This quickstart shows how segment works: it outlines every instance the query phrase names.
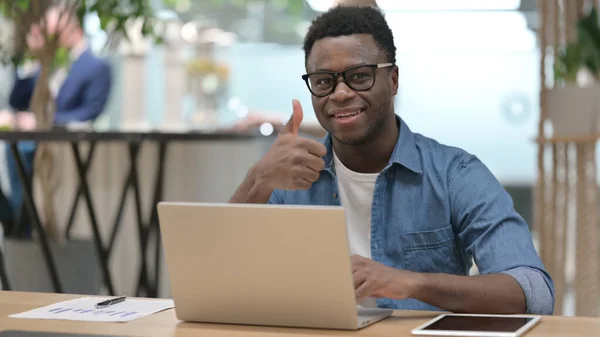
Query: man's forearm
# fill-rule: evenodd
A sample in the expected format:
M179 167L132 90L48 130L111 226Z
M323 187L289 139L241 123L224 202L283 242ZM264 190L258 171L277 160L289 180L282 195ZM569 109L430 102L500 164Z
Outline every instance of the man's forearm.
M251 203L262 204L267 203L271 195L272 190L263 186L258 182L257 183L256 175L254 172L256 168L252 168L244 180L237 189L234 194L229 201L229 203Z
M414 283L415 287L410 297L448 311L458 313L517 314L525 313L527 306L525 295L520 285L513 277L503 274L496 274L473 276L461 276L445 274L419 274L419 281Z

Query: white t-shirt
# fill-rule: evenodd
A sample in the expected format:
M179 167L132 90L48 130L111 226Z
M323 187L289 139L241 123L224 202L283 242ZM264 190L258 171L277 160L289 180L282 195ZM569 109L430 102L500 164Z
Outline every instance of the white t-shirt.
M367 258L371 258L371 214L373 197L376 180L379 174L367 174L354 172L344 166L334 152L334 162L337 178L340 201L345 210L346 219L349 239L350 252ZM374 298L368 298L358 304L364 307L376 307L376 302Z

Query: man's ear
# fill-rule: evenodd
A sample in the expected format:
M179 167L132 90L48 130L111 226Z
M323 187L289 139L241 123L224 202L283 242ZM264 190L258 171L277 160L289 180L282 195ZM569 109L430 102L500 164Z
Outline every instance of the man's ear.
M392 89L393 95L397 95L398 90L399 86L399 70L398 66L394 66L394 68L391 75L392 77Z

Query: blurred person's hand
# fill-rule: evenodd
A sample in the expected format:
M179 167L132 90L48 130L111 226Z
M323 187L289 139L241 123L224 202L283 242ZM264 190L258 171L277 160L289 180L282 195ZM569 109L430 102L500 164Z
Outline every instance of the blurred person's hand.
M0 110L0 127L4 128L8 128L12 129L14 127L15 123L15 116L11 111L5 110Z
M39 24L33 24L29 32L26 37L27 46L32 55L39 56L45 45L45 38L43 35Z
M26 131L32 131L36 129L37 123L34 113L30 112L18 112L16 118L16 125L19 130Z

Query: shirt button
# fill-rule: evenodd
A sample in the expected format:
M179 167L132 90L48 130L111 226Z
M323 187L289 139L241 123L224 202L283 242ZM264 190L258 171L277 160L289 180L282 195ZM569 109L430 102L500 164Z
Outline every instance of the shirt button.
M337 194L335 191L333 194L333 198L336 199L337 199Z

